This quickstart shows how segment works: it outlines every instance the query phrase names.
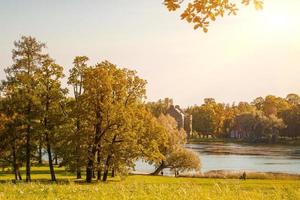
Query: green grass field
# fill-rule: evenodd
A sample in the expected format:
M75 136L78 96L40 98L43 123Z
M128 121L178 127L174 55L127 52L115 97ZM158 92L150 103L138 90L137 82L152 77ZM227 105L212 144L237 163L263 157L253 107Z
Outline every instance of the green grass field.
M180 178L155 176L149 176L131 175L122 180L118 177L112 178L106 183L96 183L91 184L79 183L74 182L74 175L65 172L64 169L56 168L57 176L60 181L56 184L49 182L48 167L33 168L33 182L28 184L24 183L19 183L15 184L11 183L12 175L8 174L4 174L0 175L0 199L8 199L15 200L24 199L28 200L43 199L55 200L64 199L77 199L92 200L107 199L111 200L128 199L167 199L174 200L181 199L230 200L234 199L247 200L263 200L267 199L276 200L295 200L300 199L300 180L260 180L250 179L245 181L236 179L215 179L193 178Z

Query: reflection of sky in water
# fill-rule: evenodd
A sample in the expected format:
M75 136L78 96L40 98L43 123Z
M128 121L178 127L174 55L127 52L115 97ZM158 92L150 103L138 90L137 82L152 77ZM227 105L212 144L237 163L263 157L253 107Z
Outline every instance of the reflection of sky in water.
M236 155L201 155L202 167L202 171L204 172L212 170L245 170L265 172L281 172L296 173L300 173L300 159L296 159L284 158L280 157L278 158L274 157L258 156Z
M187 147L191 147L195 152L199 153L201 159L202 165L202 172L206 172L212 170L242 170L262 172L273 172L300 173L300 160L299 151L300 147L278 146L269 147L263 146L254 146L230 144L193 144L191 145L187 145ZM154 169L154 167L142 162L143 161L138 161L135 169L138 171L148 172L152 172ZM223 149L226 154L222 154L222 151L218 151L217 155L212 149L216 150ZM259 155L253 155L252 156L253 152L258 152ZM247 155L248 151L251 155ZM242 152L242 155L238 155ZM236 151L238 148L238 152Z

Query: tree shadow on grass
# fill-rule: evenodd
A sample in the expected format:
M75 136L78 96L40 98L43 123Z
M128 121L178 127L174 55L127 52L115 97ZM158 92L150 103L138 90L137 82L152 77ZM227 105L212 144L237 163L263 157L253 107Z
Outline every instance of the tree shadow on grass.
M58 178L57 181L51 181L50 179L46 178L44 178L32 179L30 183L35 183L49 185L55 184L60 185L76 184L83 185L89 185L104 184L120 182L120 180L110 180L110 179L105 182L96 180L93 180L92 183L88 183L84 180L86 179L77 179L74 177L72 178ZM0 184L20 184L29 183L25 181L27 180L21 180L7 179L5 180L0 180Z

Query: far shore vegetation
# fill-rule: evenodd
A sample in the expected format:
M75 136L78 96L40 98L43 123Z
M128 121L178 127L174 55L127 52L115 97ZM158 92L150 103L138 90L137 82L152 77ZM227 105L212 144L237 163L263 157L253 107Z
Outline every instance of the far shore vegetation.
M193 131L189 139L189 142L206 141L219 141L242 142L256 143L279 144L299 144L300 136L300 95L291 93L284 98L272 95L268 95L265 97L257 97L251 102L242 102L229 104L216 102L214 98L205 98L203 104L191 106L185 109L185 112L192 116L192 127ZM166 98L157 102L148 103L149 105L157 116L161 113L167 114L169 105L173 103L172 99Z
M209 136L210 137L202 137L197 135L193 135L188 141L188 143L194 144L209 143L235 143L239 144L258 145L269 145L270 147L273 145L279 145L296 146L300 146L300 139L299 139L279 138L276 143L267 143L264 141L259 141L253 142L246 139L241 139L223 138L221 137L217 138Z

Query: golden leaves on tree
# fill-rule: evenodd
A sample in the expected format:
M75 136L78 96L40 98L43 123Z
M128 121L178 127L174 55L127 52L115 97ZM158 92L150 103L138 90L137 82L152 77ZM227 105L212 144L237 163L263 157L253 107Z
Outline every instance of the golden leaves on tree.
M236 15L238 10L237 5L229 0L194 0L189 2L181 15L181 19L193 24L195 30L200 28L206 33L211 22L215 21L219 17L224 17L224 15ZM164 0L164 4L169 11L175 11L180 8L183 3L188 1L180 0ZM263 8L263 0L242 0L241 4L248 5L253 2L255 8L259 10Z

